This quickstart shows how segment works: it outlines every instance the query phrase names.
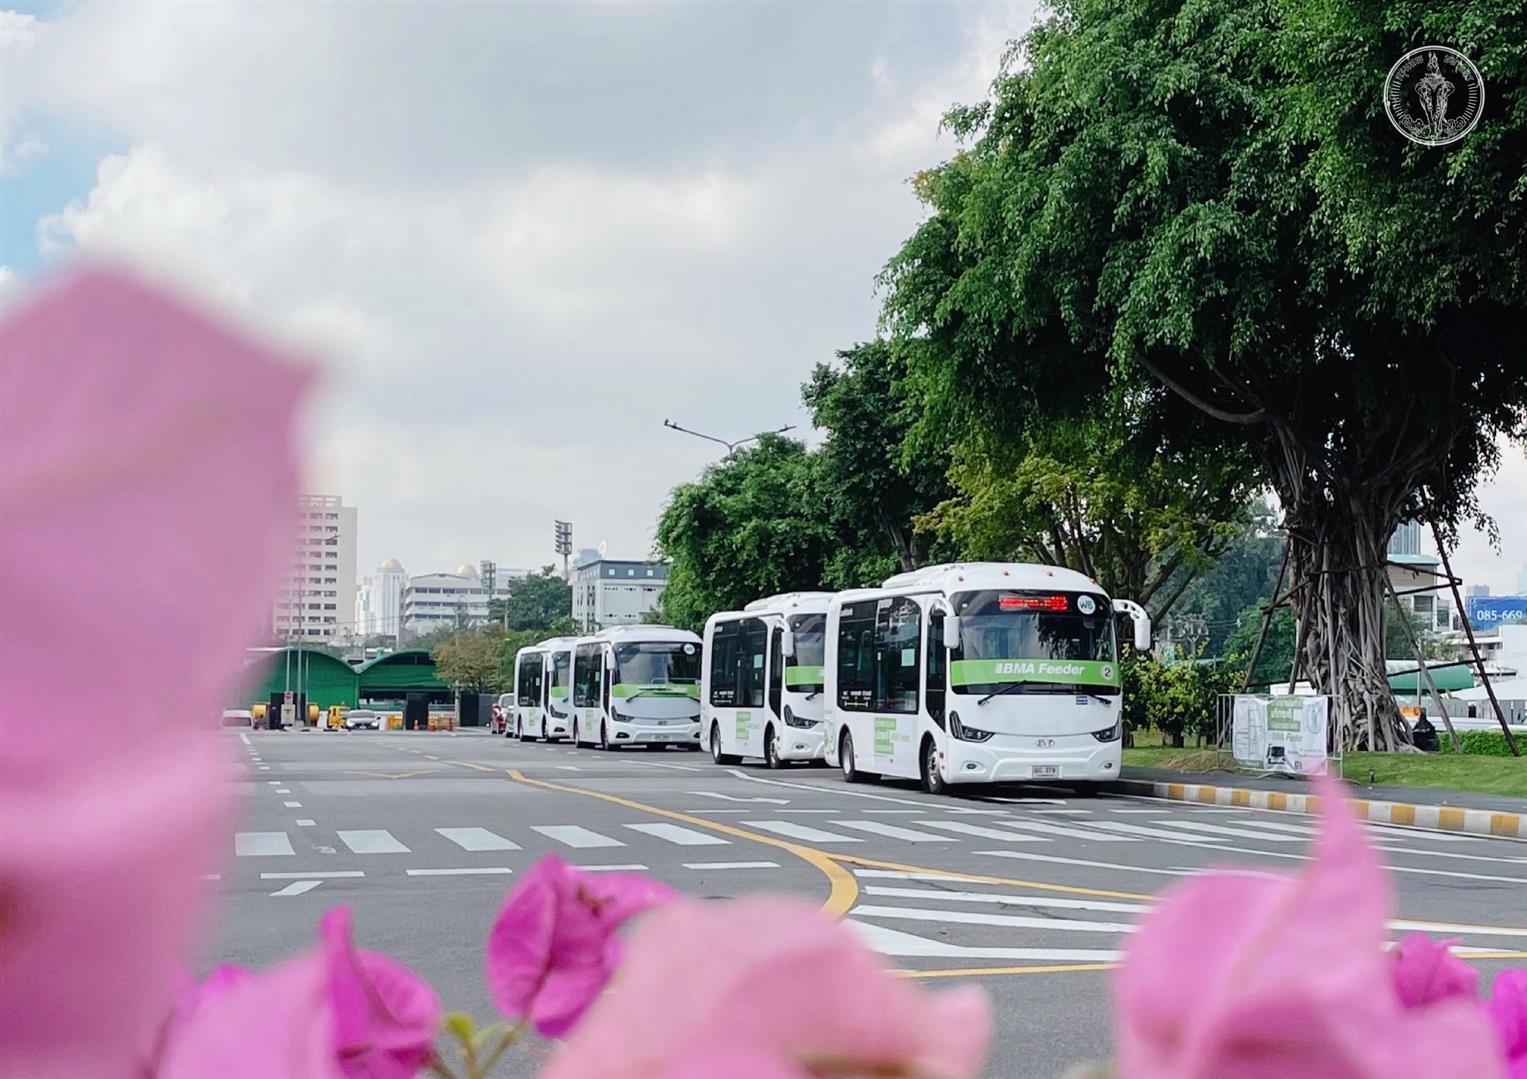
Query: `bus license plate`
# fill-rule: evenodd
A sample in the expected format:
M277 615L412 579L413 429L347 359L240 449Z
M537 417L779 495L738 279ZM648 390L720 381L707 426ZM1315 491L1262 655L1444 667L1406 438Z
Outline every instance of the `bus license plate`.
M1054 779L1060 777L1060 767L1057 765L1034 765L1031 769L1031 778L1036 779Z

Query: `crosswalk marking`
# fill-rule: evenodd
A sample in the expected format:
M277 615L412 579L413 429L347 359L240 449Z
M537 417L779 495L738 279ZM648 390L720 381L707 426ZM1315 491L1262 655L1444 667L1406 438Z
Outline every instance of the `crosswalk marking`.
M532 830L538 832L547 837L570 847L581 848L617 847L626 845L621 841L576 825L545 825L543 826L532 826Z
M318 887L322 884L322 880L312 879L294 881L274 892L270 893L270 897L279 897L301 895Z
M844 827L882 836L914 842L954 842L953 837L933 834L876 821L835 820L831 823L837 826Z
M1453 835L1412 828L1392 827L1365 822L1367 828L1379 835L1387 837L1400 837L1410 839L1425 839L1446 842L1475 842L1479 838L1471 835ZM1310 826L1256 819L1240 822L1249 826L1312 837L1318 834L1318 829Z
M1247 838L1268 842L1278 842L1302 844L1306 841L1304 837L1270 833L1249 828L1235 827L1202 823L1194 821L1167 820L1160 822L1170 827L1219 836L1227 836L1237 838Z
M684 863L684 868L695 870L731 870L750 869L779 868L778 863L767 861L719 862Z
M513 871L507 867L458 867L454 868L422 869L406 869L406 874L410 876L443 876L466 875L507 875Z
M394 837L389 830L382 829L364 829L360 830L340 830L336 833L340 840L355 854L409 853L410 849Z
M1008 842L1044 842L1041 838L1011 832L1001 831L994 828L951 821L920 820L916 822L919 826L940 829L965 835Z
M436 832L467 851L520 850L519 845L485 828L479 827L456 827L454 828L435 828Z
M641 823L639 824L625 824L626 828L680 845L690 846L699 845L729 845L729 840L669 823Z
M259 878L263 880L291 880L315 878L325 879L336 878L361 878L365 876L364 871L354 870L329 870L327 871L280 872L262 872Z
M296 854L286 833L282 832L239 832L235 834L235 852L238 857L261 856L280 856Z
M979 855L1097 868L1111 869L1137 873L1176 876L1191 876L1197 874L1198 870L1180 869L1168 869L1112 863L1007 850L986 850L974 852Z
M755 820L741 822L746 825L791 838L821 843L854 843L861 842L857 838L830 832L783 820Z
M586 864L573 867L586 872L599 872L610 871L633 872L647 871L648 867L643 864Z
M1098 832L1078 827L1070 827L1049 823L1030 821L1007 820L999 822L1003 828L1014 828L1038 833L1099 842L1138 842L1135 838Z
M1211 837L1194 835L1190 833L1179 833L1163 828L1112 821L1096 821L1093 826L1103 829L1177 843L1213 843Z
M869 904L854 907L849 913L855 918L878 917L931 922L1069 931L1073 932L1132 933L1137 928L1132 923L1094 921L1005 914L995 914L973 911L900 907Z

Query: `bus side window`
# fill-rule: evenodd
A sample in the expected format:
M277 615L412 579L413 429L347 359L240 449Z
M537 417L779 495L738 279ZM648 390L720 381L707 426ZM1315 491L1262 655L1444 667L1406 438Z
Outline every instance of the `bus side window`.
M782 651L783 630L775 626L770 632L770 640L768 658L769 667L768 680L768 695L770 711L777 717L781 716L783 667L784 659Z
M929 715L940 728L945 728L947 650L944 646L944 620L942 614L936 614L930 617L927 634L925 698Z

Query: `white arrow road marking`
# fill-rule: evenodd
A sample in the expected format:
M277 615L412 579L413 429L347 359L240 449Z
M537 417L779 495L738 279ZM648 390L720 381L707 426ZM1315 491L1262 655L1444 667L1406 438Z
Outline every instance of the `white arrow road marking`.
M860 922L851 917L845 920L874 951L888 956L959 957L970 959L1002 959L1077 962L1117 962L1123 955L1118 950L990 947L956 945L866 922Z
M295 896L303 894L318 887L323 881L308 879L294 881L278 891L269 894L273 897Z
M690 794L711 797L732 802L749 803L764 803L780 805L788 805L791 799L782 799L759 797L739 797L717 792L707 791L689 791Z

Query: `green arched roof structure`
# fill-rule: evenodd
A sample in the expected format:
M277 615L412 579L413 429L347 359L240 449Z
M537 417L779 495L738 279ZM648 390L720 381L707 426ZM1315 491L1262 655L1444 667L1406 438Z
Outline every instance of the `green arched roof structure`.
M382 655L356 668L323 650L295 646L271 651L251 664L249 677L243 684L248 687L232 707L246 707L249 703L265 702L289 688L305 690L308 702L325 709L334 705L356 707L364 700L396 700L418 691L437 696L451 691L451 687L439 678L429 651L424 649L405 649ZM297 673L297 661L301 661L301 677Z

